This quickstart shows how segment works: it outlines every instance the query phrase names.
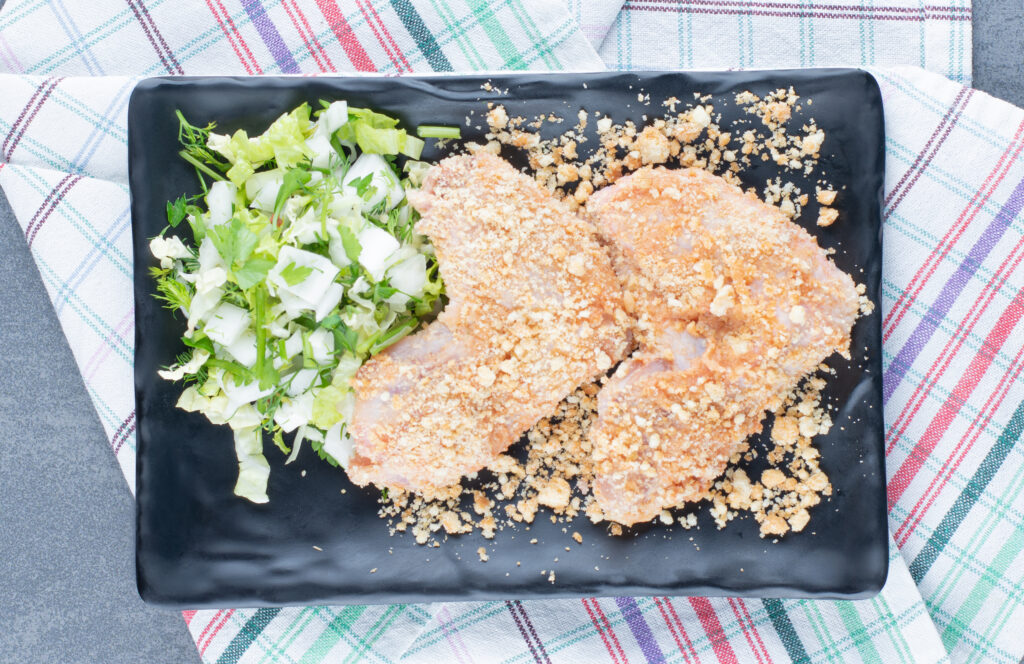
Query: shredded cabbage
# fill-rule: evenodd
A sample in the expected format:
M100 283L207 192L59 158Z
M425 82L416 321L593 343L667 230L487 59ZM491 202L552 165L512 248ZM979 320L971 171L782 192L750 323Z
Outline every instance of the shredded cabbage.
M234 435L236 452L239 466L239 472L234 493L255 503L268 503L267 487L270 471L269 463L263 454L263 449L261 430L254 427L235 431Z
M263 454L263 433L270 434L290 463L304 439L331 465L347 465L353 445L346 428L356 404L349 380L369 357L413 331L443 293L434 253L427 240L413 230L419 215L406 203L406 187L417 187L427 164L418 161L424 142L399 127L397 119L336 100L314 114L306 103L276 119L261 135L251 136L242 129L229 136L190 125L182 115L183 157L198 168L205 195L168 203L169 229L187 220L193 237L163 232L149 244L160 266L152 268L160 298L167 306L188 316L183 341L189 349L159 375L187 384L177 404L181 409L204 413L211 422L233 428L239 471L235 494L255 502L265 502L270 466ZM395 161L401 155L409 158L413 171L405 182ZM291 448L284 442L284 434L294 435Z

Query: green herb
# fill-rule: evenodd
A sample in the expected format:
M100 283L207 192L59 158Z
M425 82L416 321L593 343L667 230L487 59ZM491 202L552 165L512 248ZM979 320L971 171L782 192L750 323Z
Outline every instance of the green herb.
M409 319L382 334L369 345L368 352L371 356L375 355L406 336L418 327L418 321L414 319Z
M337 326L332 329L333 334L335 341L336 347L344 349L352 353L356 354L359 337L358 333L344 324L339 322Z
M325 329L332 330L339 326L341 323L341 319L340 315L336 313L332 313L320 321L320 327Z
M212 341L201 331L195 331L191 337L182 337L182 341L185 345L195 349L201 349L211 354L215 353Z
M355 234L348 228L341 225L338 229L346 256L353 264L358 261L362 248Z
M266 326L267 292L266 287L261 284L253 287L252 297L253 301L253 309L252 313L253 321L256 331L256 360L254 371L259 380L260 389L266 389L273 384L268 379L272 377L264 371L266 360Z
M179 109L175 111L176 115L179 121L179 129L178 140L184 146L186 153L205 164L225 169L227 165L222 157L208 147L209 140L211 131L216 127L216 123L210 122L204 127L200 127L190 124Z
M157 291L155 298L164 303L165 308L174 311L183 310L187 311L191 303L192 295L191 287L187 283L183 283L173 277L170 270L152 267L149 274L154 278Z
M374 175L370 173L362 177L354 180L348 183L355 188L358 196L365 199L367 194L371 189L371 183Z
M244 290L248 289L259 283L265 279L270 269L275 265L275 260L257 257L253 257L248 260L242 265L234 271L235 276L238 286Z
M213 228L208 231L209 236L220 254L229 265L245 261L255 248L259 241L258 236L254 233L236 216L232 218L229 222Z
M187 197L183 195L173 202L168 202L166 207L168 224L171 228L177 227L180 222L186 218L188 201Z
M287 455L291 452L291 448L285 444L283 437L283 433L281 429L277 428L274 432L272 440L275 445L282 453Z
M388 285L386 281L375 283L372 294L372 299L376 302L382 302L398 292L398 290Z
M253 374L250 370L234 361L226 360L212 357L205 363L212 368L219 368L230 374L242 383L250 382L254 378Z
M281 276L289 286L294 286L303 281L312 274L314 268L307 266L298 266L294 262L290 263L281 270Z
M316 452L320 459L325 461L333 467L338 467L338 462L329 454L323 449L323 442L315 439L310 440L311 448Z
M285 174L282 185L279 191L274 204L274 216L278 215L282 209L286 201L297 191L303 188L311 180L311 172L307 168L300 166L296 166Z
M179 130L178 139L184 149L178 153L183 159L194 166L198 173L206 174L215 180L224 180L223 172L229 166L220 156L208 147L210 132L216 127L215 123L210 123L204 127L195 126L188 122L180 110L176 110L176 114L179 120ZM205 182L200 175L199 180L204 192L207 190ZM209 167L214 166L222 172L218 172Z

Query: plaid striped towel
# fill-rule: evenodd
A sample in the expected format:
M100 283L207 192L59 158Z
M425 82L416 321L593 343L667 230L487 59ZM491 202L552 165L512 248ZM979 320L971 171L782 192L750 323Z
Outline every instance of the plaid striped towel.
M973 661L1017 663L1024 651L1024 423L1024 323L1024 162L1024 112L921 69L876 68L885 101L887 142L883 288L885 393L891 541L889 579L878 597L863 602L652 598L202 611L184 613L201 655L207 662L438 661L578 662ZM167 0L73 3L56 0L8 0L0 19L0 154L0 183L12 204L120 465L133 483L131 254L125 156L127 100L135 80L113 75L350 71L407 72L511 69L737 67L848 64L881 67L914 64L969 83L970 9L967 0L890 0L884 3L694 0L551 2L460 0L358 0L343 6L333 0L206 0L189 11Z

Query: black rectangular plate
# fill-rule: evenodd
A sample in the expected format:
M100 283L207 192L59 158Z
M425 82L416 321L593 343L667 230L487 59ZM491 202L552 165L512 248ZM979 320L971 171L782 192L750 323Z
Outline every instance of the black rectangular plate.
M774 543L760 538L753 518L739 518L718 531L702 506L697 529L646 525L614 538L582 516L570 524L552 524L543 512L532 526L499 531L493 543L475 534L450 538L438 548L417 546L410 535L391 536L377 513L377 490L354 487L341 472L320 461L307 447L291 466L268 442L267 455L272 467L268 504L256 505L232 495L237 469L230 430L174 408L182 386L160 379L155 372L179 354L184 321L158 306L147 270L153 263L146 243L165 226L165 202L198 189L193 170L178 156L176 108L197 126L215 120L220 130L261 132L273 119L301 103L340 99L399 117L406 128L422 124L457 124L467 140L482 140L487 99L504 104L512 117L555 112L573 125L578 108L607 113L618 121L662 114L661 100L674 96L687 104L696 92L713 95L723 131L758 121L734 107L733 95L747 89L759 94L790 85L814 104L803 109L827 134L819 169L802 186L813 195L801 221L828 248L836 248L836 264L867 286L869 297L878 304L881 265L880 212L884 167L882 107L879 89L869 74L855 70L795 70L766 72L531 74L406 78L186 78L145 80L134 90L129 109L129 157L135 263L137 436L137 578L140 595L148 602L188 608L323 603L368 603L653 594L860 598L875 594L885 580L888 559L884 488L880 312L858 320L853 333L853 362L831 359L838 372L826 392L836 426L817 441L835 494L813 509L809 528ZM815 227L814 180L821 177L841 188L841 221L829 228ZM740 177L759 190L779 173L774 165L759 163ZM444 156L431 144L423 156L430 161ZM475 550L485 544L490 561L481 564ZM563 530L582 533L583 545L576 545ZM637 102L640 92L650 95L650 106ZM597 143L593 140L580 146L583 155ZM541 570L556 571L554 585Z

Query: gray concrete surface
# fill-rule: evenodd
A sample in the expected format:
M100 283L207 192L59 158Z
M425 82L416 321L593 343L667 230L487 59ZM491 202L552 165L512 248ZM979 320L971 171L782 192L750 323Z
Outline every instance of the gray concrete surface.
M179 612L150 607L142 602L135 589L133 524L134 503L112 453L22 235L4 196L0 194L0 374L0 662L38 662L126 663L199 662L199 658Z
M199 660L179 613L149 607L141 602L134 587L133 502L113 457L18 226L5 199L0 195L0 422L0 661L26 664L57 662L195 662ZM975 0L975 87L1024 106L1024 7L1020 0Z
M974 0L973 13L973 86L1024 108L1024 0Z

